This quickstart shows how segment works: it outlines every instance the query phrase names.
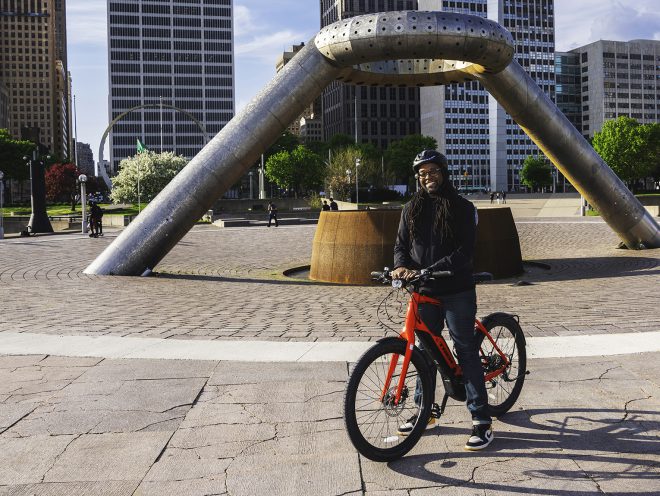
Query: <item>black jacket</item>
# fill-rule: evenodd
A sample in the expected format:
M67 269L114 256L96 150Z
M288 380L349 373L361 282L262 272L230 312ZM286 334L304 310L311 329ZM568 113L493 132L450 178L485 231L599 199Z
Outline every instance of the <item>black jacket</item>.
M443 240L433 232L435 210L430 199L425 200L425 205L420 215L418 239L410 239L407 217L411 204L407 203L403 209L394 250L394 268L405 267L411 269L431 268L433 270L448 270L454 273L453 277L440 278L426 282L421 289L422 294L439 296L458 293L474 288L473 271L473 259L476 237L476 210L472 203L459 196L455 196L451 205L451 223L453 238Z

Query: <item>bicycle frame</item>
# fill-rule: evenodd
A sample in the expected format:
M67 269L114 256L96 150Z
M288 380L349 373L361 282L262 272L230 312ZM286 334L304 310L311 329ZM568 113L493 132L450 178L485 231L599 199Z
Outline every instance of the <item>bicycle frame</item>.
M443 337L433 333L421 319L418 312L419 303L442 306L441 300L413 292L408 304L404 326L399 337L407 342L406 350L403 360L401 372L398 381L394 401L395 406L399 404L403 390L408 369L415 343L415 332L421 332L429 334L448 367L450 373L455 377L462 376L462 371L447 343ZM502 366L495 370L485 375L485 381L489 381L503 373L509 365L509 359L499 348L488 331L479 320L475 318L475 328L487 338L502 359ZM391 360L380 400L382 402L390 388L393 375L399 360L400 355L395 354ZM483 350L479 349L483 360L484 356Z

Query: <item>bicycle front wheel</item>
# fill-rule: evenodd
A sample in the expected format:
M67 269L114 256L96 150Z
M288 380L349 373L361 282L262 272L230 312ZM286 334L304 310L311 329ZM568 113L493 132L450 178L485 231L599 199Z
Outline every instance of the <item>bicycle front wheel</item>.
M526 351L524 335L518 323L510 314L494 314L484 318L483 323L497 346L507 358L509 364L501 374L486 382L489 404L490 414L497 417L504 415L513 406L520 394L525 378L526 370ZM502 358L488 338L483 339L481 347L481 353L485 374L500 369L503 364Z
M406 375L400 401L396 402L395 397L406 349L406 341L398 338L391 338L380 342L365 352L355 365L349 378L344 400L344 420L350 440L359 453L372 460L388 462L403 456L415 446L426 428L431 412L431 404L433 397L431 372L421 351L415 346ZM401 426L411 420L415 426L408 436L400 435L398 431ZM394 360L395 363L390 383L386 388L388 372Z

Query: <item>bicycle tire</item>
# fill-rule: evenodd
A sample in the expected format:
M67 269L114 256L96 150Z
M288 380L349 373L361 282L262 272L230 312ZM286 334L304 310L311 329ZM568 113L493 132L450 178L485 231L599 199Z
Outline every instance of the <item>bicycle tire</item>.
M373 461L388 462L399 458L411 450L419 440L428 424L434 394L430 370L421 351L416 346L413 350L405 384L407 391L403 400L397 405L387 404L386 400L380 399L391 358L395 354L400 355L397 367L388 391L393 391L396 387L398 375L406 348L406 341L399 338L387 338L380 341L364 353L356 363L348 380L344 398L344 420L348 435L353 445L360 454ZM397 434L398 427L417 414L415 426L409 435L404 437ZM414 403L414 393L417 377L421 378L422 398L419 406ZM380 427L378 432L370 433L374 425Z
M511 409L519 397L524 383L526 372L526 347L524 335L518 323L513 316L503 313L490 315L483 319L483 324L489 332L500 349L508 357L510 364L502 374L485 383L489 399L489 411L492 416L499 417L503 415ZM501 359L488 339L484 338L481 347L481 351L486 358L484 367L486 373L498 367L497 362Z

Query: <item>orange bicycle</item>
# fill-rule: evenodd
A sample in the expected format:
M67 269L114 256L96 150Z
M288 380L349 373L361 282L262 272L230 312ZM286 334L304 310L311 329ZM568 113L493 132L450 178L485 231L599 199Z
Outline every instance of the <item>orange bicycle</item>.
M406 291L410 294L403 328L398 337L385 337L365 352L355 365L348 380L344 401L344 420L350 440L359 453L373 461L392 461L404 455L414 447L421 437L431 416L438 418L443 415L448 397L465 403L466 397L461 368L445 339L431 331L418 315L418 304L443 305L441 300L420 294L418 290L422 283L428 279L451 276L451 272L422 270L413 280L391 279L391 273L387 268L382 272L372 272L372 279L391 284L395 291ZM521 391L526 373L526 342L517 316L499 312L475 321L475 329L483 335L480 350L489 402L490 414L496 417L502 416L513 406ZM445 392L440 407L435 401L434 375L440 373ZM413 430L406 437L398 434L399 426L412 418L416 418ZM491 273L475 274L475 283L492 279ZM423 346L422 350L414 344L416 337Z

